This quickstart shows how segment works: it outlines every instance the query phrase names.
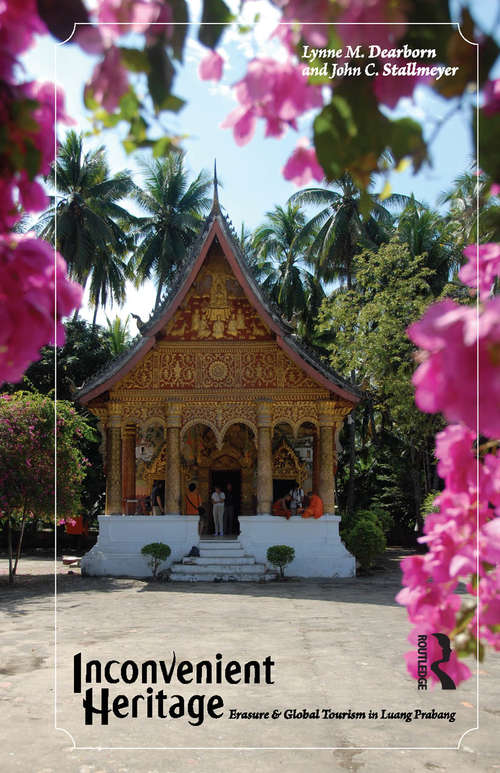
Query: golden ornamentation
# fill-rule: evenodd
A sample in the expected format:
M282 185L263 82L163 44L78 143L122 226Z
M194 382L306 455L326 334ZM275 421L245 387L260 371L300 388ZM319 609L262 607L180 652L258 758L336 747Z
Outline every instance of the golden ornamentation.
M308 476L307 467L301 463L294 450L283 440L274 453L272 463L273 478L293 481L297 481L301 487Z

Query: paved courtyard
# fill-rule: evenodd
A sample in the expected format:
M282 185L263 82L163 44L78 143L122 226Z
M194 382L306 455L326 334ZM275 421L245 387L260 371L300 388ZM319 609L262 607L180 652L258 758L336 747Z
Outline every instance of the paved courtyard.
M54 629L53 562L46 558L24 558L14 590L6 587L6 559L1 559L0 594L2 601L0 685L4 711L1 732L2 770L41 773L110 773L212 771L307 771L381 771L391 767L414 771L500 771L499 700L500 659L490 653L480 668L480 730L463 734L476 723L476 677L454 691L420 692L406 673L403 653L408 649L406 612L393 601L400 584L399 560L404 551L388 550L382 567L370 577L336 580L292 580L266 584L224 583L159 585L130 579L85 578L58 563L57 625ZM210 696L219 695L223 702L223 716L193 727L194 715L177 718L159 718L156 699L151 700L153 717L147 718L146 699L136 701L137 718L109 716L109 725L101 725L101 714L93 715L93 725L84 725L83 693L73 692L73 658L80 653L84 666L89 660L116 661L109 673L126 660L172 662L173 654L178 661L272 661L272 684L265 683L263 666L260 683L186 684L160 682L153 690L164 689L169 707L177 694L187 701L194 695L205 695L205 709ZM101 706L101 687L109 689L110 702L117 694L146 696L147 685L136 683L94 685L94 707ZM230 718L231 712L270 714L262 719ZM57 634L57 676L54 680L54 630ZM58 731L54 729L54 703L57 708ZM305 709L313 717L299 717ZM415 719L415 708L425 715Z

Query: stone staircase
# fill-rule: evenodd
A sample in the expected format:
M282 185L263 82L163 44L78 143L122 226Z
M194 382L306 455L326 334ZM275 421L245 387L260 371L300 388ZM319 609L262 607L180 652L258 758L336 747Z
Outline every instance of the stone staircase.
M273 580L277 577L276 572L271 571L263 564L257 563L254 557L246 554L238 539L201 539L199 543L200 557L184 557L181 562L171 565L170 581L198 582L223 581L228 582L245 581L263 582Z

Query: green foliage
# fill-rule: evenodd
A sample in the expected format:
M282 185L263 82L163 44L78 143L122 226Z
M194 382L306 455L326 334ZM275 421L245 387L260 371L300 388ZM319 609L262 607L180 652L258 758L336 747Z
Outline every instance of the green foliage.
M8 526L9 534L13 523L20 523L22 528L26 519L41 519L53 523L57 506L57 517L64 519L80 514L82 485L88 461L80 450L80 439L92 440L94 436L92 428L70 403L63 401L54 402L51 398L38 394L23 392L0 395L0 516ZM58 480L56 493L55 479L56 471ZM12 545L9 538L9 553Z
M109 342L110 348L114 356L117 356L125 351L129 348L131 341L131 337L128 326L130 316L128 315L124 321L117 315L112 322L106 315L107 327L106 336Z
M167 560L171 553L171 548L166 544L159 542L152 543L149 543L143 546L140 553L145 556L149 556L149 560L148 563L152 570L153 579L156 579L159 566L161 563Z
M275 545L268 548L267 553L267 560L274 566L279 567L280 571L280 576L284 578L284 567L293 561L295 556L295 552L294 548L284 545Z
M311 336L318 309L324 297L324 291L319 278L304 266L314 234L311 230L305 231L305 217L298 204L288 202L287 207L276 206L273 210L266 213L266 221L254 231L250 247L253 254L262 286L279 307L288 321L296 324L300 334L307 338Z
M55 245L67 262L70 275L85 287L89 283L90 300L97 314L98 305L105 305L108 300L122 302L125 297L125 281L132 276L124 258L131 244L126 232L135 220L129 212L117 203L131 193L134 185L127 170L111 177L103 146L94 151L84 152L82 135L70 130L59 148L56 163L52 165L48 180L55 191L57 175L57 202L53 196L50 208L43 213L34 227L38 235Z
M184 158L182 154L172 152L163 159L156 158L142 165L145 176L143 189L135 188L134 198L146 215L138 218L135 227L135 234L139 244L135 252L134 263L138 283L150 278L154 280L157 286L155 309L160 304L162 293L169 285L178 267L198 233L203 213L207 211L211 201L206 195L212 184L206 173L200 173L190 184L184 165Z
M421 508L421 517L424 519L428 514L435 513L439 512L439 508L434 502L435 498L437 497L440 492L436 490L433 490L428 492L428 493L423 500Z
M364 570L368 570L377 556L381 554L385 550L386 544L386 539L382 530L374 518L365 516L355 523L350 531L347 532L343 538L347 549L355 556Z

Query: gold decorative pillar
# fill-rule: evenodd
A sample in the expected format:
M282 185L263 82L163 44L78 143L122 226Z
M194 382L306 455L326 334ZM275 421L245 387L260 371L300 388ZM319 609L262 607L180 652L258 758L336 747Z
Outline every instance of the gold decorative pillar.
M125 424L122 429L122 486L123 512L128 515L126 499L134 500L136 496L136 463L135 459L136 439L136 428L135 424Z
M165 514L178 514L182 513L180 500L181 492L180 448L180 430L182 418L182 404L173 402L168 404L167 411L167 455L165 485Z
M271 430L272 428L272 403L269 401L261 401L257 403L257 429L258 433L257 456L257 514L271 514L273 491Z
M319 411L319 423L320 427L319 442L319 495L322 500L325 514L334 514L335 497L334 496L334 448L335 404L331 401L320 402Z
M122 483L121 454L121 405L114 403L110 403L108 410L108 435L106 447L107 451L106 507L106 515L122 514Z
M315 427L313 437L313 449L312 472L312 487L313 491L317 493L319 489L319 473L320 469L319 464L319 431L317 427Z

